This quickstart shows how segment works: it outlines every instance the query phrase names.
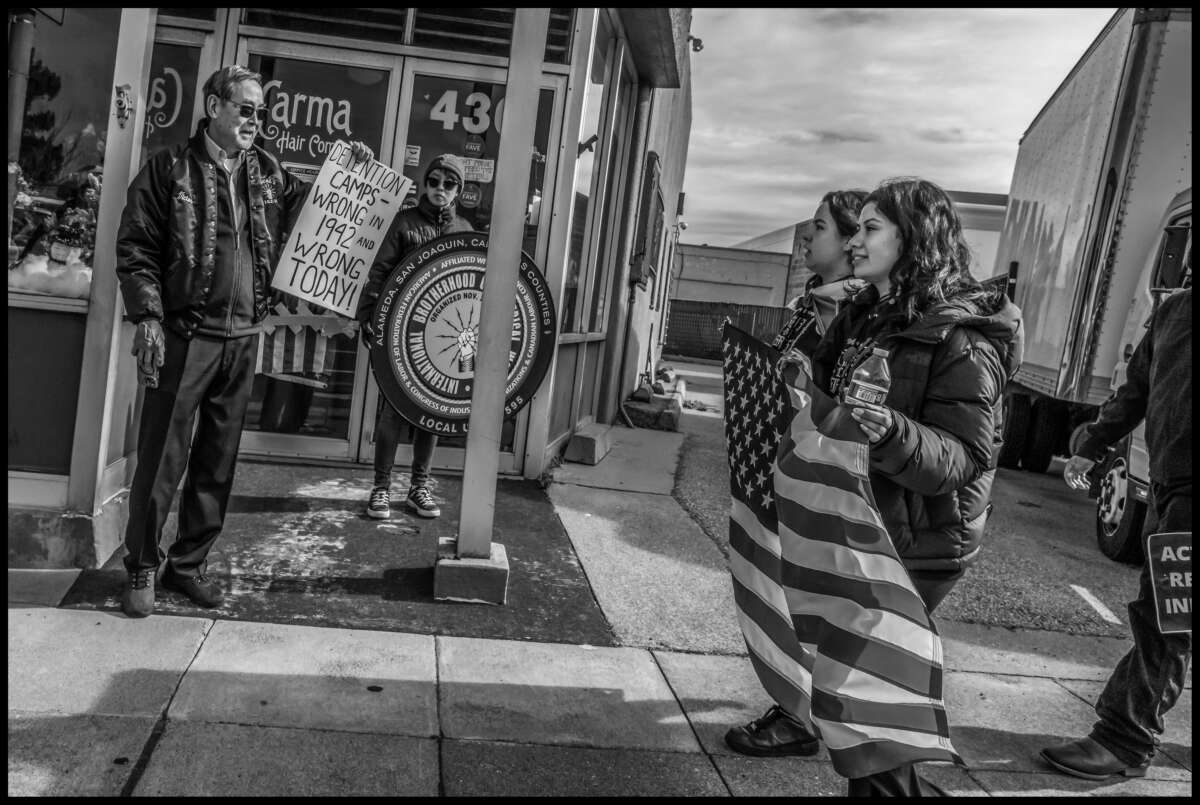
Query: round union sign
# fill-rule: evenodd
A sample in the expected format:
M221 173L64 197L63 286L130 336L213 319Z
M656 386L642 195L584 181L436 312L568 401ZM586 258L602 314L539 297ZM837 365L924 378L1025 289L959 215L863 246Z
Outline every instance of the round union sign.
M439 237L406 256L385 281L371 319L375 336L371 344L371 364L381 392L392 406L414 425L443 435L458 436L467 433L479 336L479 324L489 236L482 233L458 233ZM528 256L522 251L510 332L504 415L511 416L529 401L546 374L556 342L556 315L549 289L542 275Z

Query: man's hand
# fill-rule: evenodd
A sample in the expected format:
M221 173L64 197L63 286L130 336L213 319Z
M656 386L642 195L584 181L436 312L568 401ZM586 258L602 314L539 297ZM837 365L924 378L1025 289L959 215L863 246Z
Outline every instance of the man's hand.
M861 430L867 435L869 443L873 444L881 440L890 431L893 424L893 410L885 406L871 405L859 402L851 409L851 416L859 425Z
M374 338L375 334L369 320L366 320L359 322L359 333L363 342L369 349L370 343Z
M152 388L158 388L158 370L164 364L165 342L161 323L155 319L145 319L137 324L134 337L132 353L136 360L140 384Z
M1073 454L1064 468L1063 475L1066 484L1073 489L1083 491L1088 490L1090 486L1090 481L1087 476L1095 465L1095 461Z
M350 143L351 150L355 161L369 161L374 159L374 152L366 143L360 140L357 140Z

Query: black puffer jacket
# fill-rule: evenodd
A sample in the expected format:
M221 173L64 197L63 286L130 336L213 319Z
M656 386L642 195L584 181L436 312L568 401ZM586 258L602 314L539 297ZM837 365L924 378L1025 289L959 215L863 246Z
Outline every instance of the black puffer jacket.
M815 381L827 392L840 395L851 374L875 345L888 349L892 384L886 403L894 412L894 428L871 448L869 478L885 525L904 564L911 569L951 571L965 568L977 558L986 522L1002 429L1002 389L1020 365L1023 336L1020 311L1003 294L979 291L955 296L908 326L890 302L879 303L875 287L869 287L854 297L835 319L813 356Z
M204 120L194 135L187 143L165 149L151 156L129 187L117 240L117 272L128 317L135 322L150 318L159 320L189 339L199 327L213 290L217 233L217 182L222 180L204 145ZM305 199L310 185L286 172L275 157L256 145L245 154L249 195L249 232L253 269L253 321L257 324L267 315L271 295L270 280L281 249Z
M453 206L438 209L422 195L417 205L400 211L394 218L375 257L361 295L357 311L357 320L366 325L370 318L384 282L394 269L411 251L440 236L460 232L474 231L471 224L453 211Z

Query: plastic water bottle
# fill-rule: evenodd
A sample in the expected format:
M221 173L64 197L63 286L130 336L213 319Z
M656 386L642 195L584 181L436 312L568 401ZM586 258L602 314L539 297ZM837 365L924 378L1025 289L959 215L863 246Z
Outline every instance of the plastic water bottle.
M876 347L868 357L854 371L844 395L844 403L852 405L857 402L875 405L884 405L890 388L891 378L887 362L888 352L881 348Z

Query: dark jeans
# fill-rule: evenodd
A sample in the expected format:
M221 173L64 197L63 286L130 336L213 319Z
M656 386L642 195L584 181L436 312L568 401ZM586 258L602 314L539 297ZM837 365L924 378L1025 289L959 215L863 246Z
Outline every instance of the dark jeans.
M385 400L381 399L376 422L374 464L374 486L389 487L397 448L403 428L410 423ZM429 480L432 461L438 438L434 433L412 426L412 444L411 487L426 486Z
M916 765L911 763L861 778L848 778L847 783L847 797L899 797L948 796L942 788L917 774ZM910 570L909 574L930 615L963 575L965 571L924 571Z
M1118 663L1095 706L1099 719L1090 736L1128 765L1137 765L1155 755L1164 726L1163 716L1175 705L1183 687L1191 657L1191 633L1163 635L1157 628L1153 593L1148 563L1143 566L1139 579L1139 596L1127 606L1134 645ZM1167 488L1152 483L1152 515L1148 517L1144 534L1168 532L1192 531L1191 485Z
M173 498L186 469L186 479L181 494L178 521L178 533L166 556L169 569L178 576L197 576L222 529L235 472L240 439L253 381L258 335L227 339L197 335L189 341L165 328L165 354L157 388L145 390L139 429L136 467L130 490L125 564L128 571L157 567L163 556L159 544Z

